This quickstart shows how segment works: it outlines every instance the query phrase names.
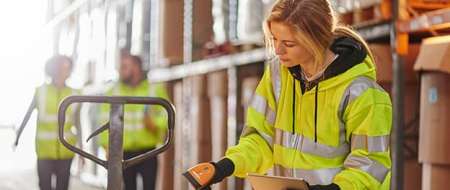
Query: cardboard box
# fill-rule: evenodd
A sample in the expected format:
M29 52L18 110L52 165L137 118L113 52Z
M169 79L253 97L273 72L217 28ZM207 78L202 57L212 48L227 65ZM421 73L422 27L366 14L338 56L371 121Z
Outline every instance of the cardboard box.
M403 101L404 99L403 105L404 103L404 117L405 125L411 124L416 117L418 113L420 110L420 88L418 84L413 83L409 83L404 86L404 96ZM379 83L384 90L389 93L392 101L393 96L392 95L392 83L388 82L379 82Z
M168 149L160 155L158 157L158 171L157 176L156 189L172 190L175 188L173 187L174 181L174 167L175 163L174 154L175 148L173 142L172 144L169 149ZM169 100L174 103L173 94L174 87L173 83L167 83L166 87L168 91L169 97L173 97Z
M450 142L450 138L447 137L450 132L450 120L449 116L450 110L450 85L448 84L450 81L450 36L444 36L425 39L422 44L418 58L413 69L422 71L421 82L421 101L420 124L419 161L429 164L450 164L450 149L447 147Z
M162 154L158 156L158 167L157 180L156 185L157 189L171 190L175 188L173 187L174 181L174 177L176 174L174 175L174 147L173 145L163 153Z
M225 70L220 72L216 72L208 75L208 96L210 100L211 131L212 155L212 161L217 161L221 159L224 155L227 148L227 118L227 91L228 93L227 73ZM211 190L227 190L227 183L226 179L219 184L213 186Z
M423 164L422 186L422 190L438 190L449 189L450 171L450 166L448 165L441 165L427 164Z
M162 19L161 23L162 27L161 36L162 40L161 46L162 52L162 56L169 64L173 64L182 63L183 61L183 10L184 8L183 1L173 0L166 0L164 1L160 1L162 5L163 9L162 13Z
M211 118L211 132L212 154L212 161L217 161L221 159L225 154L227 147L227 137L228 139L227 132L227 100L226 96L223 97L215 96L210 98L210 102L211 112L210 111ZM221 183L212 187L212 190L226 190L227 184L226 180L223 180Z
M174 143L175 152L174 153L174 182L173 186L175 190L187 190L189 186L188 182L183 178L180 174L184 172L191 166L188 159L186 157L190 156L185 154L187 144L183 142L185 142L183 128L184 124L183 121L184 115L184 111L183 96L183 82L179 82L174 85L174 103L177 110L176 117L175 127L175 131L174 136L175 136Z
M361 0L357 1L353 0L337 0L334 4L336 5L336 9L340 15L341 21L347 24L351 25L364 24L368 22L378 21L390 19L392 16L392 9L391 11L392 4L391 0Z
M198 60L203 58L203 50L202 48L205 43L212 40L214 35L213 30L212 2L213 1L207 0L209 1L193 1L193 7L194 7L192 17L193 21L192 26L193 53L193 60Z
M194 110L197 110L197 112L193 112L193 122L192 126L195 132L193 140L197 142L191 142L191 146L197 146L197 163L204 162L208 162L212 160L211 155L211 129L210 102L203 97L202 98L198 97L192 99Z
M421 162L436 164L450 164L450 151L449 147L450 141L449 134L450 136L450 74L439 72L427 72L422 74L421 85L422 86L421 93L421 100L420 125L419 158Z
M409 190L421 190L422 182L422 166L420 165L417 159L413 159L405 160L404 165L404 188L402 189Z
M208 96L211 97L219 96L220 97L226 97L228 92L228 83L227 79L228 79L227 71L221 71L219 72L215 72L208 75Z
M424 40L420 49L420 53L417 59L416 63L414 67L415 70L436 71L444 72L450 74L450 35L446 36L442 36L438 37L428 38Z
M386 44L370 44L369 46L374 56L377 72L377 82L392 82L393 76L392 53L390 45ZM404 61L404 78L407 83L412 83L416 82L418 78L416 73L413 71L414 64L419 53L420 48L420 44L411 44L408 48L408 54Z
M211 161L211 117L210 102L208 97L207 99L207 81L205 75L193 77L192 86L192 94L190 99L191 105L190 109L191 113L190 117L191 121L192 142L185 142L190 144L190 146L193 146L193 153L197 155L192 161L196 164L202 162L207 162Z

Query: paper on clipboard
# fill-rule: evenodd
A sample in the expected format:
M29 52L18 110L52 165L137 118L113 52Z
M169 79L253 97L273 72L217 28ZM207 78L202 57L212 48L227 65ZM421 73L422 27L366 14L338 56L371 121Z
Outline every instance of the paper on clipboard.
M308 190L308 187L304 180L299 178L284 177L278 176L270 176L254 174L248 174L247 179L250 183L252 186L254 190L284 190L289 189L304 190Z

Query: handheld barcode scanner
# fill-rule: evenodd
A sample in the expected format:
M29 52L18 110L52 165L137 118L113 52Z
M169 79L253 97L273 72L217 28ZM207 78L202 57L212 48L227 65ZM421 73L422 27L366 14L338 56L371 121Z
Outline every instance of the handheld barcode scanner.
M200 163L189 169L188 170L187 172L183 173L183 174L187 179L195 188L195 189L200 190L207 188L211 182L214 176L215 172L215 167L213 164L209 163Z

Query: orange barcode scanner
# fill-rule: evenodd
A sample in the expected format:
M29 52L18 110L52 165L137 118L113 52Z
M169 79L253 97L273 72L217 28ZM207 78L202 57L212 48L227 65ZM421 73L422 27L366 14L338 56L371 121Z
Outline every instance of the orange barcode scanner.
M207 187L211 182L214 176L215 172L215 166L211 163L201 163L196 165L189 169L184 173L183 174L187 179L195 188L197 190L201 190Z

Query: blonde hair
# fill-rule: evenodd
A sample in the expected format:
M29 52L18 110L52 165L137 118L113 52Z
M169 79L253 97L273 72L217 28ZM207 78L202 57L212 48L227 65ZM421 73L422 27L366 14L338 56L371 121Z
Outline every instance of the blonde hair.
M364 47L371 58L373 57L371 52L367 44L361 36L348 27L338 23L338 19L328 0L277 0L274 4L269 14L263 24L266 46L271 56L274 56L274 46L270 29L270 22L277 22L287 24L296 34L296 38L304 47L308 47L307 49L314 59L314 65L319 66L323 63L325 52L335 39L340 36L345 36L350 37L360 42Z

